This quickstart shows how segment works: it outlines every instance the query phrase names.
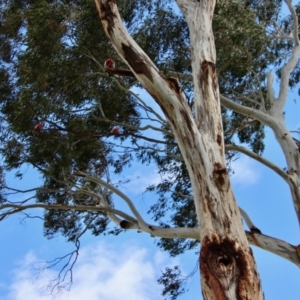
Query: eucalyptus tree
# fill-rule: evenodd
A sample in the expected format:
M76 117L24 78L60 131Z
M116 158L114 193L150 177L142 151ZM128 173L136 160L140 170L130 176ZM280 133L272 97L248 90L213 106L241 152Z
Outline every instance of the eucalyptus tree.
M299 144L285 126L283 115L288 89L297 85L299 73L298 7L294 7L290 0L284 0L291 16L280 18L281 1L200 1L192 0L162 1L123 1L95 0L95 5L89 1L3 1L1 5L0 46L1 63L0 78L2 165L1 219L30 208L44 207L44 233L49 238L60 232L79 247L79 239L88 230L97 235L107 232L118 235L122 230L136 229L162 239L157 244L174 256L188 249L200 247L200 267L202 292L205 299L262 299L261 285L249 243L284 257L299 266L299 249L283 241L263 235L243 210L238 208L230 182L230 159L240 152L252 157L273 170L289 185L296 213L299 220L300 190L300 173ZM156 191L159 197L149 211L155 223L147 223L130 198L121 191L111 179L111 173L119 174L133 162L156 163L160 173L171 174L173 179L165 179L158 185L148 187L148 191ZM8 197L11 192L25 193L5 184L5 171L16 170L16 177L23 178L22 166L30 164L44 176L42 185L32 190L35 194L20 202L12 203ZM264 125L271 128L286 158L287 166L286 171L261 156L263 150ZM174 298L182 292L177 270L167 269L160 281L165 285L164 293ZM161 108L162 113L155 110L136 91L136 87L146 90ZM121 211L114 204L114 195L120 197L128 205L129 211ZM116 62L116 68L104 69L103 62L110 57ZM273 79L276 75L280 80L279 93L275 96ZM249 227L250 232L243 230L241 215Z

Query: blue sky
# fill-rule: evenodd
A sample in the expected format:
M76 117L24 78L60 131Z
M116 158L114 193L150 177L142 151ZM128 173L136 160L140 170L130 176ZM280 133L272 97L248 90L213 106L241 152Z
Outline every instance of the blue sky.
M121 299L140 300L149 300L164 299L160 295L161 287L155 282L166 266L180 265L186 274L192 272L197 262L197 257L194 250L175 258L170 258L168 253L163 253L155 246L154 239L147 235L132 231L128 231L118 236L100 236L96 237L86 234L81 240L81 249L78 260L74 268L74 282L70 292L62 292L55 298L78 300L86 299L117 300ZM51 279L56 277L59 267L43 272L37 272L37 268L41 268L43 262L64 255L73 250L74 246L58 236L50 241L43 237L42 221L38 219L26 219L21 214L14 215L0 223L0 300L53 299L48 293L47 287ZM241 154L240 159L234 162L233 166L235 173L232 177L232 182L238 203L249 214L256 225L263 233L286 241L295 245L299 244L299 229L288 187L278 175L256 161ZM290 262L263 250L253 247L255 257L261 277L263 289L267 300L299 300L300 269ZM155 166L142 167L132 166L121 179L131 177L131 182L119 188L130 197L144 216L149 207L143 195L143 187L159 179L155 171ZM299 96L295 93L291 93L285 110L288 129L293 130L300 128L300 105ZM285 161L271 131L266 129L266 147L263 156L284 168ZM201 299L199 272L197 271L187 284L189 292L178 299ZM38 182L38 176L29 168L22 181L10 177L9 182L20 188L30 188ZM155 103L150 104L155 107Z
M63 292L56 297L60 299L69 299L76 300L85 297L92 299L115 300L126 298L144 300L164 299L160 295L161 288L156 282L162 271L166 266L180 265L186 274L191 273L197 262L197 257L193 251L175 258L170 258L168 254L162 252L155 246L154 239L145 234L129 231L118 236L104 236L94 237L88 234L82 238L79 258L74 268L74 282L70 293ZM62 237L58 236L51 240L43 238L42 220L36 219L24 220L23 215L14 215L0 223L1 266L0 270L0 300L12 300L27 299L53 299L48 294L47 287L51 278L57 277L58 268L43 272L37 272L36 268L40 268L43 261L50 260L66 254L74 249L72 244L66 242ZM265 234L285 240L295 245L299 243L299 227L294 213L289 190L287 186L277 174L248 157L241 155L239 159L233 163L235 173L232 177L233 187L240 206L247 211L257 226ZM275 255L254 247L254 252L261 278L266 299L278 300L285 299L299 299L300 270L293 264ZM131 178L130 184L119 187L122 191L129 195L144 216L148 208L146 199L142 192L144 187L151 182L155 183L159 179L154 165L140 167L134 166L126 171L122 178ZM281 167L285 167L285 161L271 131L267 129L265 157L275 162ZM286 120L290 130L295 130L300 127L299 111L300 106L299 101L293 102L299 97L292 93L286 109ZM198 271L187 284L188 292L179 299L201 299L200 292L199 275ZM19 188L32 187L36 181L34 173L29 168L23 181L15 180L12 175L8 182L14 182Z

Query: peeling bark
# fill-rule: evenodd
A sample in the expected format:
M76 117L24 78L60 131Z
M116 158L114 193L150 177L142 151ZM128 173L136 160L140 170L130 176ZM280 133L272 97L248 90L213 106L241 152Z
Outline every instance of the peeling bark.
M215 242L212 242L204 240L201 251L201 273L205 275L202 279L203 293L205 299L216 299L220 300L235 299L257 299L257 291L261 289L260 282L256 280L256 285L252 284L253 280L251 280L254 273L257 277L256 269L248 262L254 259L250 248L248 253L246 253L240 249L237 249L235 243L230 240L224 239L220 244L216 238ZM211 287L208 290L207 286ZM249 259L249 255L252 257Z
M130 36L124 27L118 12L116 1L110 0L94 0L105 31L117 51L130 68L135 76L161 107L171 126L189 173L193 189L195 206L200 226L199 237L202 245L200 257L200 263L202 290L205 299L249 299L256 300L263 299L259 277L256 270L256 265L243 228L239 211L231 187L225 161L222 120L221 116L219 91L215 63L215 52L214 38L212 30L212 19L215 1L203 0L199 2L183 0L178 0L177 3L185 16L189 27L191 44L195 107L196 115L194 119L177 79L165 77Z

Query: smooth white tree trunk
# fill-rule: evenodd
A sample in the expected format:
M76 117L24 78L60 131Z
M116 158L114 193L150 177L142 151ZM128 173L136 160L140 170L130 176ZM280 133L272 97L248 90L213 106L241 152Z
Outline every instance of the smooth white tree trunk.
M139 81L152 96L160 106L168 120L178 143L190 176L193 189L195 205L199 223L199 235L201 243L200 263L202 290L205 299L238 299L263 299L259 278L253 256L242 225L239 211L234 198L226 168L223 138L223 132L217 76L215 66L215 48L212 27L212 18L215 1L177 1L180 8L186 17L189 26L192 49L192 61L196 115L194 120L184 95L176 78L166 77L161 73L149 58L130 36L122 24L115 1L105 0L95 0L105 32L120 55L128 65Z
M49 204L22 202L6 202L0 205L0 221L12 214L34 208L105 212L110 220L125 229L133 229L158 237L196 239L201 241L200 267L202 290L205 299L255 300L263 298L258 274L249 243L285 258L300 267L300 245L296 246L263 234L255 227L247 213L237 206L226 168L224 151L238 151L255 159L278 174L289 186L296 214L300 225L300 141L295 141L284 122L283 111L288 98L289 78L299 59L300 47L298 32L298 17L291 0L284 0L290 12L293 29L289 35L279 37L293 42L293 49L281 72L278 96L273 92L273 75L270 71L267 80L267 100L270 104L268 109L263 105L264 99L257 103L259 108L248 107L232 101L219 93L217 74L215 67L216 55L212 25L212 17L216 0L176 0L187 21L190 34L192 75L178 74L171 71L166 75L159 71L150 59L129 35L122 23L115 0L94 0L105 31L120 56L126 62L130 69L110 70L115 74L122 76L135 76L162 109L170 125L178 143L192 183L195 207L199 224L199 228L163 228L146 222L132 201L117 188L108 182L78 170L72 175L83 177L101 187L98 194L86 187L73 186L72 192L84 193L95 199L96 206L77 205ZM286 169L240 146L234 145L224 145L222 122L220 104L238 113L257 120L272 129L286 159ZM177 78L194 83L194 106L195 110L192 114ZM129 208L130 213L118 210L111 206L103 190L113 193L122 199ZM245 232L242 225L240 212L251 231ZM153 110L157 118L162 117ZM117 77L111 77L117 82Z

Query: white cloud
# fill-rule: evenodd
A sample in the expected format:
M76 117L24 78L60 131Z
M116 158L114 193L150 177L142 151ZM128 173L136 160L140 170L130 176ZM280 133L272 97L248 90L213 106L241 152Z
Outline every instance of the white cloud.
M70 299L75 300L90 299L113 300L129 299L132 300L141 300L162 299L160 292L160 288L156 281L160 274L160 270L167 264L167 257L158 253L152 254L148 252L145 248L131 247L127 247L113 248L103 243L99 243L81 249L78 259L73 271L74 282L70 292L61 293L56 299ZM14 282L8 287L9 293L2 299L11 300L22 300L26 298L31 300L42 299L48 300L53 299L53 295L44 294L45 288L49 283L51 279L57 276L57 271L51 270L38 275L37 277L32 267L33 264L41 260L32 253L28 253L25 257L21 264L14 272Z
M258 180L259 182L260 175L256 168L254 163L252 159L251 159L247 157L243 156L238 159L232 163L232 168L234 172L234 173L231 177L233 181L234 184L250 185L255 184Z

